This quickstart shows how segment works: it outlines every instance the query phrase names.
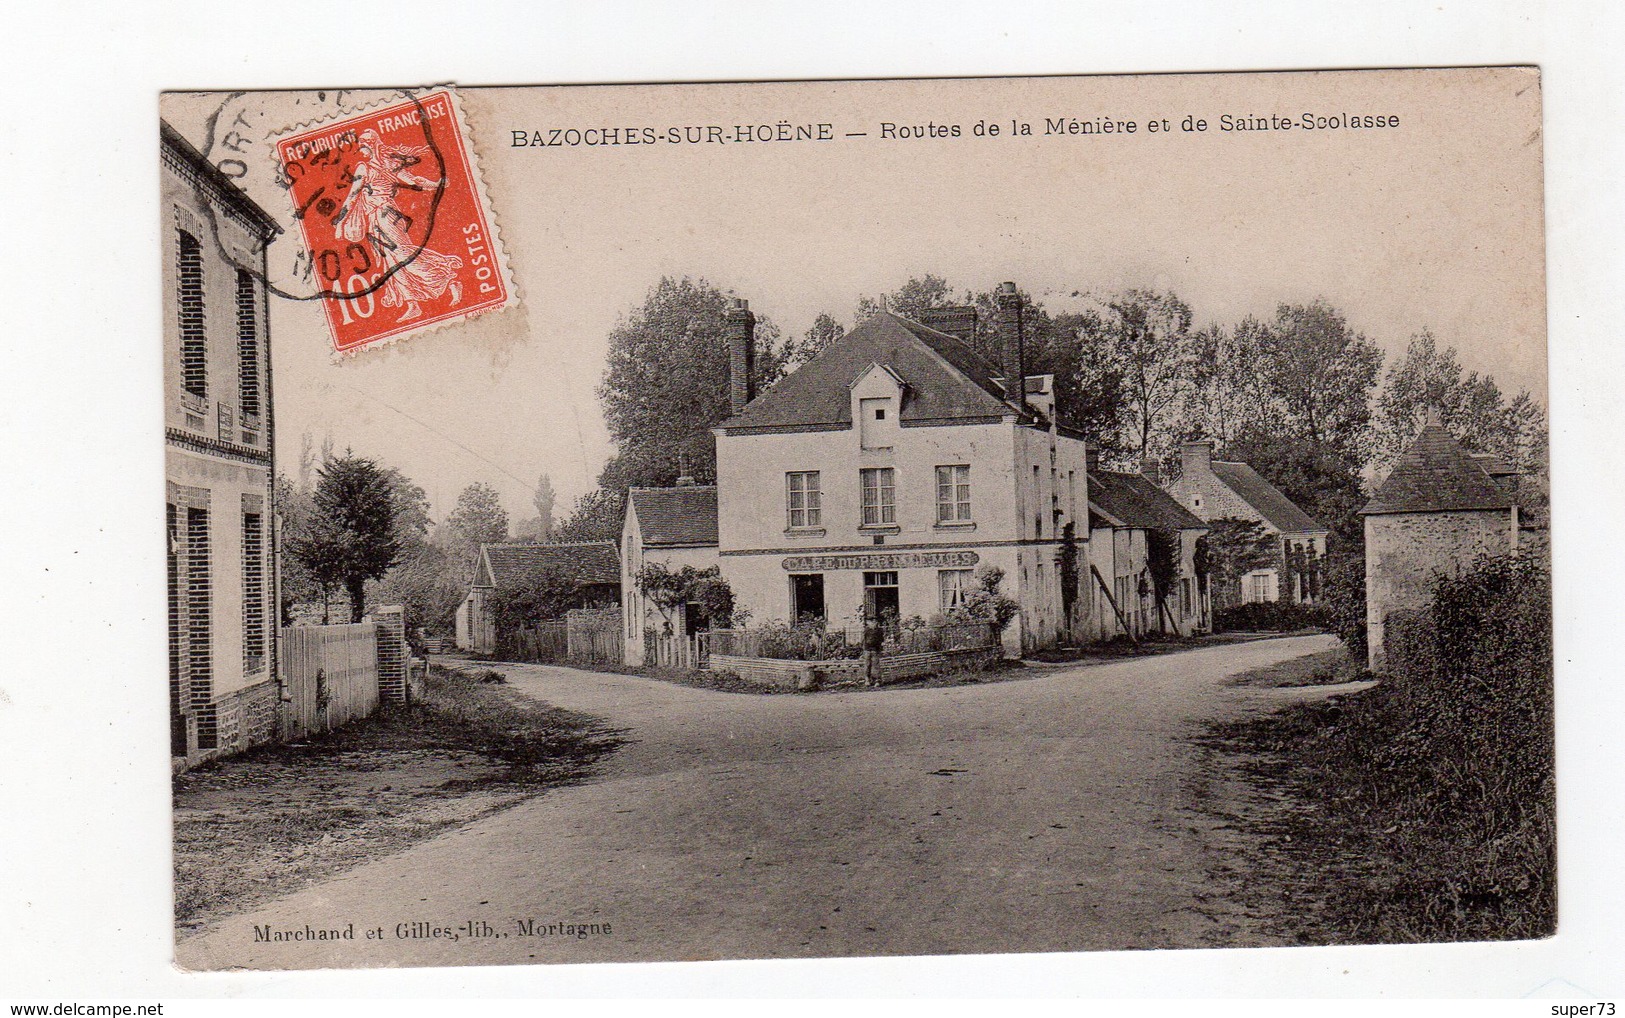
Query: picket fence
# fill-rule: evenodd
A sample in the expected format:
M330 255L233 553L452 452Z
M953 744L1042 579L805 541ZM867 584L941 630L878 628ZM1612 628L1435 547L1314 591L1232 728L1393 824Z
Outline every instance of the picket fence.
M703 668L706 657L706 634L702 633L692 636L662 635L651 632L645 634L645 663L654 666L678 669L692 669Z

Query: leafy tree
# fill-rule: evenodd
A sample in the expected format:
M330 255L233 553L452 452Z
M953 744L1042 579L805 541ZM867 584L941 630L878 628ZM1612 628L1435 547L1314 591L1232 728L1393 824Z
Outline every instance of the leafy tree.
M275 501L277 512L281 518L284 543L290 552L282 558L279 581L281 625L288 626L295 624L295 605L321 603L324 607L324 622L328 620L326 606L332 591L331 585L324 586L293 550L298 543L310 539L315 510L309 489L298 484L279 471L275 479Z
M1425 329L1412 337L1405 355L1389 369L1377 399L1376 446L1378 469L1385 472L1419 431L1429 409L1440 410L1445 427L1469 449L1498 454L1523 473L1541 475L1545 469L1546 415L1526 390L1507 400L1492 376L1464 371L1453 345L1441 349L1432 333Z
M926 309L954 305L953 289L944 277L928 273L923 278L912 277L895 290L878 298L866 296L860 297L853 318L860 323L882 310L918 321Z
M508 537L508 517L500 502L500 497L493 488L481 481L470 485L461 492L454 510L447 518L447 525L465 541L476 548L481 544L502 542Z
M846 327L826 313L820 313L810 327L799 341L790 341L786 342L785 359L786 370L790 370L810 360L832 344L843 338L846 332Z
M609 488L601 487L590 492L580 498L571 514L555 529L555 539L566 542L579 542L601 540L619 541L624 524L626 497L624 488Z
M600 487L624 495L625 486L663 486L673 484L682 469L701 480L715 477L715 443L711 430L729 415L729 353L722 325L727 294L704 280L663 278L649 291L643 303L609 333L608 369L599 391L608 428L619 452L600 478ZM778 344L778 328L764 316L757 316L755 377L757 391L765 390L783 374L785 352Z
M1203 552L1201 556L1209 577L1214 611L1241 603L1240 579L1250 572L1276 564L1277 555L1274 540L1261 522L1228 517L1208 521L1209 532L1202 538Z
M1358 515L1366 500L1359 463L1345 458L1329 446L1303 438L1272 431L1261 426L1249 424L1241 428L1236 439L1226 447L1224 458L1249 464L1301 508L1331 531L1334 544L1355 548L1363 543L1363 519Z
M1198 367L1198 343L1191 332L1191 307L1172 291L1127 288L1064 320L1078 349L1087 352L1087 361L1081 358L1081 368L1090 373L1081 380L1081 389L1121 400L1115 413L1094 412L1098 423L1115 425L1116 434L1102 434L1102 447L1138 460L1151 455L1160 459L1172 449L1175 412L1181 409Z
M649 563L642 568L635 579L639 590L650 599L662 616L668 633L672 632L677 619L677 612L693 603L706 621L727 623L734 617L736 601L730 586L715 566L698 569L691 565L685 565L675 572L662 563Z
M554 510L556 502L556 494L548 474L542 473L532 496L532 505L536 512L536 517L523 521L515 527L515 536L522 539L542 543L550 541L554 530Z
M1251 316L1230 330L1215 323L1193 334L1191 376L1175 429L1180 440L1199 437L1213 439L1222 447L1231 442L1242 428L1249 425L1278 432L1280 416L1263 383L1259 362L1262 356L1261 338L1267 327Z
M382 577L398 560L402 545L396 531L396 499L389 474L373 460L349 453L329 460L317 470L318 479L312 498L313 514L305 534L288 543L290 552L324 590L342 586L350 597L352 621L359 622L366 613L366 582Z
M570 608L578 606L583 585L580 577L567 569L553 568L544 570L524 586L500 588L492 592L488 600L494 623L500 632L533 627L540 622L561 619Z
M1274 405L1284 433L1323 446L1350 463L1365 463L1371 442L1370 400L1382 362L1382 353L1366 337L1351 330L1341 312L1321 300L1305 305L1279 305L1274 324L1258 333L1258 372L1267 400Z
M433 633L445 633L452 627L455 610L467 592L466 584L462 583L457 563L453 555L440 545L425 541L403 549L401 560L378 581L370 598L376 604L398 604L403 607L405 625L409 638L415 639L419 629Z
M1147 531L1147 567L1157 608L1158 630L1164 629L1165 602L1177 578L1182 550L1181 534L1178 530L1152 529Z

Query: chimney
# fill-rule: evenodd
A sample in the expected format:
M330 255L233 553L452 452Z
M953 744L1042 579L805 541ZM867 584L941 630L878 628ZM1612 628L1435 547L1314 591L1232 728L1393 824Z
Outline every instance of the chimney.
M1211 473L1211 468L1213 444L1211 440L1200 439L1184 442L1181 448L1181 474L1187 477Z
M1160 466L1155 458L1148 455L1141 458L1140 471L1141 475L1155 485L1161 486L1161 473Z
M1015 283L1007 281L1000 284L994 295L998 316L997 327L1004 349L1004 367L1007 394L1023 407L1027 407L1024 344L1025 340L1021 298Z
M1093 444L1086 445L1086 471L1091 474L1099 472L1100 467L1100 451L1099 447Z
M737 415L755 397L754 362L754 336L755 316L749 309L748 300L741 298L729 298L723 317L725 335L727 340L729 357L729 389L731 413Z
M974 346L974 342L978 319L977 309L973 306L951 306L924 309L920 316L921 323L940 332L954 336L968 345Z

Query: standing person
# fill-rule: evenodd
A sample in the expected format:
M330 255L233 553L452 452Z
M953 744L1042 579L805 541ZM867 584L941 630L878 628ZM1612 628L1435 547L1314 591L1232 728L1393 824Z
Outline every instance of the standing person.
M876 616L870 613L865 613L863 639L863 649L865 668L865 683L869 686L879 686L881 677L880 664L881 652L884 641L884 629Z

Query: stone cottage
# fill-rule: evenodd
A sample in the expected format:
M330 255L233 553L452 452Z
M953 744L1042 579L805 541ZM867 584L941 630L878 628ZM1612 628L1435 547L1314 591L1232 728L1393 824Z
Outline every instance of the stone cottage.
M495 654L500 635L490 599L499 592L526 589L550 577L566 577L576 585L566 608L589 608L616 605L621 597L621 567L615 543L607 541L541 544L527 543L482 544L470 590L455 613L455 638L457 647L481 654Z
M1094 600L1088 639L1108 640L1118 636L1140 637L1149 631L1189 636L1210 628L1206 586L1196 571L1196 544L1208 528L1144 474L1094 470L1089 473L1089 504L1090 534L1085 578ZM1153 561L1159 541L1167 541L1174 568L1163 598L1157 600Z
M1197 440L1184 443L1181 449L1179 478L1167 487L1170 494L1193 515L1206 522L1233 518L1260 523L1270 542L1273 561L1240 577L1240 603L1283 601L1312 604L1319 595L1318 573L1313 565L1325 554L1328 530L1246 463L1213 460L1213 442ZM1288 569L1289 561L1311 563L1304 569Z
M1515 494L1514 472L1498 456L1468 453L1443 425L1435 410L1362 511L1365 526L1368 665L1374 671L1385 666L1385 623L1393 612L1422 607L1430 601L1436 573L1452 574L1468 567L1479 554L1507 554L1519 551L1520 520Z

